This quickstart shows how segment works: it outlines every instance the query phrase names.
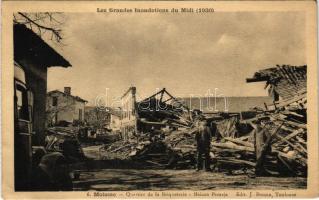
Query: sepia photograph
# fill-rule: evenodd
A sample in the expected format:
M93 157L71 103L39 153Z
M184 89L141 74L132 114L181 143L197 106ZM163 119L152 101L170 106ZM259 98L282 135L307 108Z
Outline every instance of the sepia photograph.
M13 43L12 63L14 67L12 92L13 96L12 114L14 118L12 140L14 192L89 191L88 197L114 197L112 193L103 193L103 191L125 191L124 198L148 197L136 195L133 191L155 191L162 198L206 198L210 197L227 198L226 190L236 190L236 198L297 198L296 191L309 189L309 166L308 153L310 136L308 130L309 114L307 110L307 71L312 70L309 66L307 12L295 10L279 11L237 11L219 12L215 6L151 6L143 7L128 5L115 6L98 4L93 12L67 12L17 11L12 13L11 24ZM194 191L190 197L187 193L172 191ZM253 193L244 191L261 190ZM279 191L270 193L264 190Z

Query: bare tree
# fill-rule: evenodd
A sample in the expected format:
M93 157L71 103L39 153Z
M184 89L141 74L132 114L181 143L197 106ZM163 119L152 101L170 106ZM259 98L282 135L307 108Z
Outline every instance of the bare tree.
M67 105L61 105L53 107L54 106L50 106L48 107L47 105L46 112L46 123L49 127L50 126L54 125L59 122L55 120L55 118L58 114L58 113L62 112L66 112L71 110L72 112L72 107L70 107L74 104L69 104Z
M64 17L63 13L53 12L34 13L16 12L18 13L14 13L14 18L13 20L14 24L23 24L25 25L32 30L41 37L48 37L53 41L59 43L61 43L62 37L61 25L63 25L64 21Z
M93 109L85 112L85 118L86 120L89 124L94 126L95 128L100 129L104 127L109 121L110 116L109 112L104 109L100 109L97 107L96 107Z

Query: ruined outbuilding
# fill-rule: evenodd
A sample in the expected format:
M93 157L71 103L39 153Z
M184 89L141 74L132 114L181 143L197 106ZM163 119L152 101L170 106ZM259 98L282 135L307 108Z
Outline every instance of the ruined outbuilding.
M261 70L255 73L252 78L248 78L245 80L249 83L254 82L266 82L265 89L269 88L268 89L269 96L273 98L274 103L268 106L277 108L278 107L283 107L292 104L300 104L301 108L306 102L307 84L307 65L301 66L281 65L277 65L277 66Z

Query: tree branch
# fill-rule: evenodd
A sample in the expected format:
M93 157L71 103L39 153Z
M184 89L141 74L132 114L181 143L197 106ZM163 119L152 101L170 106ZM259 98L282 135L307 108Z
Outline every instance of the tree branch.
M46 30L53 32L52 33L56 38L58 42L63 39L62 38L60 35L61 30L60 29L56 29L44 26L36 22L37 21L30 18L26 15L20 12L17 13L20 15L30 22L30 26L32 24L38 27L39 28Z

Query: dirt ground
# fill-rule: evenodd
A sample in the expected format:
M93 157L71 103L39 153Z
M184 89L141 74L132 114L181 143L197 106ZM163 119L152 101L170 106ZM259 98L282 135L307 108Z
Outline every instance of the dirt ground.
M80 179L73 182L75 191L83 190L112 191L135 190L178 190L182 189L203 190L207 189L211 190L218 189L302 189L306 188L306 178L294 177L284 178L286 177L259 177L253 178L246 175L228 175L221 173L206 172L202 171L198 172L194 170L152 170L130 169L98 169L90 171L80 171Z

